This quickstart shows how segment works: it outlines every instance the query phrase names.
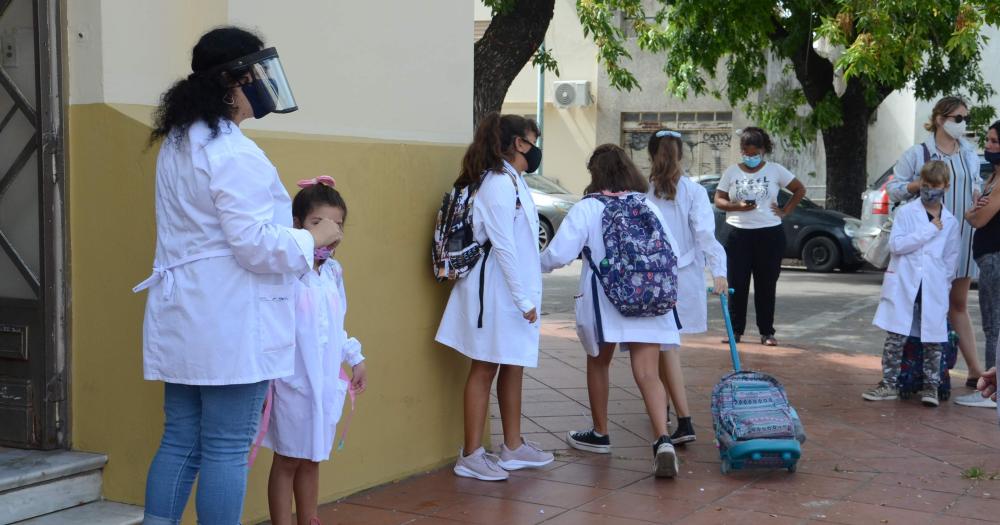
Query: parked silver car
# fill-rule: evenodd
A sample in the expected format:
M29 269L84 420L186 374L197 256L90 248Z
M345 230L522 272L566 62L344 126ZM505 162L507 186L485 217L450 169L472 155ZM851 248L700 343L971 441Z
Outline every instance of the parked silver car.
M539 174L525 174L525 180L532 192L532 197L539 214L539 249L543 250L547 247L569 210L581 197L573 194L550 179Z

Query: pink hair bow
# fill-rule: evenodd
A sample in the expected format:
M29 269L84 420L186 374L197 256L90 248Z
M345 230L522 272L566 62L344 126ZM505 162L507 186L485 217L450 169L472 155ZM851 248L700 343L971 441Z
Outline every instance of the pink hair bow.
M317 184L321 184L330 187L335 187L335 179L330 176L326 175L322 175L312 179L304 179L297 182L297 186L302 189L313 186Z

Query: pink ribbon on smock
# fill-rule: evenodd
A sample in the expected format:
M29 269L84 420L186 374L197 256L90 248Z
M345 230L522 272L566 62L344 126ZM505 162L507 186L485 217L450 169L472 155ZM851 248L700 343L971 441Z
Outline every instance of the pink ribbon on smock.
M342 450L346 440L346 435L349 428L351 419L355 409L356 392L354 387L343 368L340 368L340 379L348 382L348 393L351 404L351 409L344 420L339 433L339 439L336 440L337 444L337 450Z
M335 179L330 176L326 175L322 175L311 179L305 179L297 181L297 186L302 189L310 187L319 184L330 187L335 187Z

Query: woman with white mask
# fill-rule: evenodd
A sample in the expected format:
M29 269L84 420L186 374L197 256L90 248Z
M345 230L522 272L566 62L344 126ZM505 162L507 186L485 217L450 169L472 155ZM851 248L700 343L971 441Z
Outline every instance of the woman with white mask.
M981 191L982 181L979 174L980 161L973 146L964 139L969 115L968 104L960 97L948 96L939 100L934 106L930 120L924 126L931 134L926 141L909 148L895 164L893 179L885 186L892 200L898 202L910 200L919 196L920 188L919 172L922 166L930 160L941 160L947 164L951 172L951 183L945 193L944 206L956 217L964 217L967 211L971 210ZM978 277L979 271L972 254L974 228L966 221L960 221L961 238L959 264L951 286L948 319L959 338L959 347L968 367L967 387L974 388L982 370L977 357L975 337L967 307L969 291L972 279Z

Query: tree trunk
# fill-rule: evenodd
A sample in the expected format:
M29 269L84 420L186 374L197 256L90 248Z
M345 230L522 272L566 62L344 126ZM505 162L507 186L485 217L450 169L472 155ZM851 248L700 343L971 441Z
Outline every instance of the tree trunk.
M827 129L822 132L825 147L826 165L826 208L840 211L856 217L861 217L862 194L867 185L867 155L869 118L872 110L864 104L845 104L843 106L843 122L841 126Z
M490 112L500 111L508 89L516 76L529 61L542 43L553 15L555 0L517 0L509 10L494 17L483 36L474 46L474 125L478 124L480 118Z

